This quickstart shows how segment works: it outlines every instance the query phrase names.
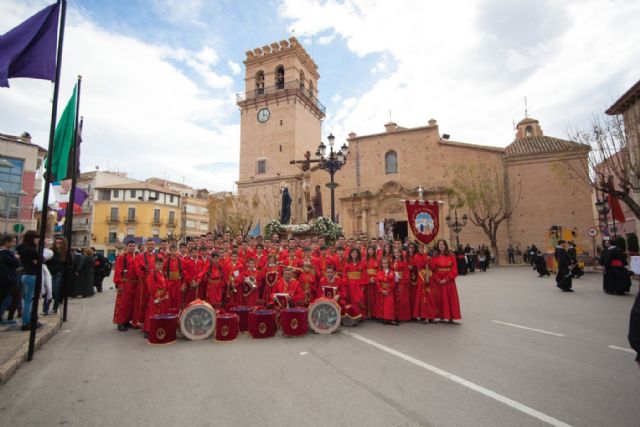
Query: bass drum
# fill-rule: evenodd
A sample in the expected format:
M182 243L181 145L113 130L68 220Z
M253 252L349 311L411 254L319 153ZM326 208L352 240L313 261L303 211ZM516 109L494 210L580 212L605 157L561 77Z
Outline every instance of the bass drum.
M201 340L209 338L215 330L216 317L216 313L212 306L208 303L199 299L196 299L187 305L182 312L180 318L180 328L182 335L191 340Z
M313 331L319 334L331 334L339 328L341 321L341 310L339 305L332 299L323 297L315 300L310 306L308 310L308 323Z

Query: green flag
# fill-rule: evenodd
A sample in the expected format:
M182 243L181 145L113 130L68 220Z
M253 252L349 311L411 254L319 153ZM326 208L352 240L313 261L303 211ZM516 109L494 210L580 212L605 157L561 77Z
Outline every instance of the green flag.
M77 83L74 87L72 96L64 110L55 130L52 163L51 178L51 182L64 179L67 177L69 155L70 151L74 144L77 97Z

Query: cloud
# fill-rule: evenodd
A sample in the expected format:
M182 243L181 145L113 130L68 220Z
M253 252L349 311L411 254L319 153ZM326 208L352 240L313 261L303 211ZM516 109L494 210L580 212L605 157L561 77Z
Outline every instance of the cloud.
M199 27L205 27L206 25L201 19L203 9L206 3L205 0L154 0L153 6L158 15L166 21L175 25L182 25L186 24Z
M335 37L336 36L332 34L332 35L323 36L318 39L318 44L321 45L329 45L334 39Z
M227 63L229 67L232 72L232 74L236 75L241 73L241 66L237 63L231 60L230 59Z
M81 165L83 170L92 170L95 165L129 172L139 179L155 176L185 177L188 184L215 190L231 190L237 177L237 169L229 168L213 169L201 168L203 162L236 162L239 150L239 132L231 78L214 69L220 58L215 50L206 46L194 52L184 51L177 52L168 46L148 44L137 39L104 30L71 7L66 28L62 70L61 89L58 111L62 111L78 75L82 74L81 114L85 117ZM0 127L3 133L17 134L28 130L36 143L46 147L48 139L51 87L49 82L27 79L11 79L11 88L0 91ZM0 7L0 16L11 13L10 21L18 22L26 17L15 8ZM199 77L204 80L208 86L198 84Z
M374 78L352 105L343 104L337 111L329 111L324 127L347 133L352 130L361 135L381 131L392 110L394 120L402 126L422 126L432 117L437 118L442 132L451 134L453 139L480 144L504 146L513 141L512 119L517 121L524 116L523 97L529 98L529 113L540 121L547 134L564 138L568 122L588 121L591 111L602 111L611 100L623 92L637 80L637 64L640 60L640 33L635 29L640 15L640 3L611 0L513 2L509 0L468 0L463 8L455 2L437 2L366 0L284 0L280 11L302 37L310 37L329 32L345 41L350 52L357 57L369 59L377 55L387 59L376 63L369 71ZM363 81L352 76L354 84ZM348 99L355 93L342 93Z

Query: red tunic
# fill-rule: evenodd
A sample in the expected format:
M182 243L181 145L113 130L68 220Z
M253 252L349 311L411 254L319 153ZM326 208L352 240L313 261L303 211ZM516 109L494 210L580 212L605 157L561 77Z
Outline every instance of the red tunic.
M455 280L457 276L457 263L454 255L438 255L431 258L429 265L432 272L430 280L430 285L435 294L436 311L439 318L448 320L461 319L461 315L458 295Z
M316 276L315 272L305 272L303 271L298 278L301 287L305 295L304 302L305 307L316 298L317 294L317 283Z
M423 269L424 269L426 265L426 261L423 255L419 253L408 256L409 273L410 305L413 311L416 301L416 296L418 292L419 284L418 272Z
M370 318L376 317L376 300L378 292L377 285L377 277L379 261L377 258L373 257L365 261L367 277L367 281L364 294L367 317Z
M132 313L134 301L136 295L137 283L138 279L135 267L135 255L132 253L122 253L116 260L114 275L114 281L117 291L115 306L114 311L113 323L120 324L126 324L132 320Z
M417 274L416 297L413 313L414 317L422 319L435 319L437 316L435 293L430 285L428 278L427 264L424 268L420 269ZM427 255L423 255L424 260L428 265L429 260Z
M364 299L363 286L367 284L368 278L366 271L366 266L364 262L360 261L359 263L355 263L351 262L345 265L343 272L343 277L345 277L351 303L355 308L355 313L361 315L365 308Z
M144 332L149 333L150 324L149 319L157 314L169 313L171 306L168 284L163 275L157 271L152 271L147 276L146 288L148 292L147 299L147 304L145 309Z
M200 288L200 283L197 279L202 267L201 263L199 259L186 258L183 260L184 266L184 280L186 288L184 302L185 305L196 299L200 299L205 298L205 291Z
M175 309L182 308L184 301L184 293L187 291L183 284L184 278L184 268L182 260L178 257L174 258L170 257L165 259L163 269L165 275L168 280L168 285L170 297L171 308Z
M226 304L229 306L233 306L242 305L243 302L241 285L242 283L242 271L244 267L240 261L239 261L234 264L230 262L223 268L224 272L225 282L227 286L226 299Z
M395 320L395 314L396 308L394 291L395 287L395 272L389 268L387 271L379 270L376 277L376 289L378 294L376 300L375 317L386 320Z
M155 269L156 255L148 252L144 252L136 257L135 263L136 272L138 276L138 285L134 304L133 308L132 323L143 323L146 317L145 314L148 298L147 281L149 273Z
M249 307L254 307L258 305L258 300L262 290L260 288L260 272L255 268L251 270L247 269L242 270L241 277L241 282L238 291L239 296L240 294L241 305ZM245 281L247 285L252 282L256 287L252 291L249 286L245 286ZM244 289L247 289L248 293L245 295Z
M285 293L289 295L293 302L297 304L304 301L305 296L302 288L297 280L292 278L289 282L284 281L286 280L282 276L274 286L271 293L270 297L270 301L273 301L276 294L279 293Z
M270 301L272 290L275 285L282 276L280 269L277 265L269 265L262 270L262 274L264 285L263 287L262 298L265 302Z
M396 307L396 320L401 321L407 321L412 319L412 308L410 304L409 273L408 263L404 261L399 261L397 260L392 263L392 268L396 274L395 279Z
M216 308L222 307L223 301L224 280L222 267L219 263L216 267L211 260L207 262L201 271L197 280L206 291L205 292L207 302Z

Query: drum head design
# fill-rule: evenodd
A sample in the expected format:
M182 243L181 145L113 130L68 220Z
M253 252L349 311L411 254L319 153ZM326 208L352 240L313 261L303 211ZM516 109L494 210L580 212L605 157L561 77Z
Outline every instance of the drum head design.
M340 325L341 318L340 311L340 307L334 302L330 300L321 300L313 303L308 310L308 319L310 327L318 334L332 334Z
M208 338L212 334L215 329L215 325L216 315L214 310L208 303L200 303L202 304L191 305L187 307L181 315L180 322L181 331L189 340L200 340Z

